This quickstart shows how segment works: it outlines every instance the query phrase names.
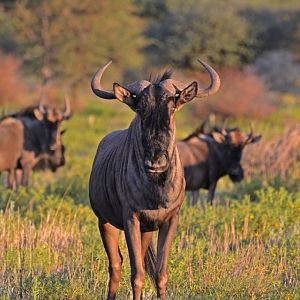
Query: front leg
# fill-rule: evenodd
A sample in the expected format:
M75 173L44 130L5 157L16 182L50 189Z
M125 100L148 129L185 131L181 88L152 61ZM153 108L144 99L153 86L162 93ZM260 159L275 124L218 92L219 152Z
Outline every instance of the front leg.
M212 206L214 203L215 190L216 188L217 183L216 181L211 183L210 183L208 191L208 203L209 201Z
M141 239L140 222L137 213L132 213L124 216L124 228L127 245L129 253L130 262L131 270L131 281L133 292L133 300L140 300L142 295L142 288L144 284L145 276L144 266L142 254L142 246Z
M157 255L157 296L160 298L165 299L166 295L166 289L168 280L167 267L168 259L171 247L171 244L175 236L176 230L178 224L179 216L178 211L168 222L164 224L160 227L158 236Z

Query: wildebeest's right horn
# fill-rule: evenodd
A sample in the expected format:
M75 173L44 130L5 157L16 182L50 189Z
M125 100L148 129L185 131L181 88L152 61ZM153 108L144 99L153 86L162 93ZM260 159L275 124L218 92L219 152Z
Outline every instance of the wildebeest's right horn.
M92 81L91 82L91 87L93 91L97 96L102 98L105 99L116 99L114 92L110 91L107 91L102 88L101 81L102 76L107 67L113 62L111 61L108 62L108 63L98 69L98 70L93 77Z
M105 99L116 99L116 94L112 91L107 91L102 88L101 83L101 79L103 74L106 69L112 62L113 61L109 61L108 63L98 69L91 82L91 87L93 91L97 96L102 98ZM150 82L146 80L139 80L132 83L128 84L124 86L126 89L130 91L130 93L137 94L139 93L150 84Z
M65 105L65 109L63 114L63 118L67 120L68 119L70 118L71 114L71 110L69 97L65 95L64 99Z
M218 73L210 66L199 59L198 58L198 62L200 62L208 72L210 76L211 82L209 86L205 89L198 89L197 97L202 98L200 97L205 97L210 96L214 94L219 90L221 83Z
M42 86L40 98L38 107L39 111L43 114L46 112L44 104L46 96L46 93L45 86Z

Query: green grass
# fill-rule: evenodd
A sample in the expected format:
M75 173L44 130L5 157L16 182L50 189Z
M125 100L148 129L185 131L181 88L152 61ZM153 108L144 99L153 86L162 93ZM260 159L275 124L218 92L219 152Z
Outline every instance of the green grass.
M0 299L103 299L107 291L108 264L97 227L97 221L89 205L87 189L89 173L98 142L104 135L113 130L127 127L133 115L127 107L118 103L106 103L102 101L90 104L82 113L76 115L64 125L68 130L64 138L67 149L66 155L67 165L54 174L50 173L35 173L29 190L21 189L16 192L10 192L0 185ZM180 222L170 258L168 295L169 299L300 299L300 192L298 188L298 181L285 181L275 177L268 181L263 181L259 178L248 179L234 187L227 179L221 181L217 196L219 204L213 208L205 204L191 207L186 200L181 210ZM121 248L124 258L121 286L117 299L127 299L130 295L130 274L129 261L124 237L121 233ZM187 117L188 109L179 113L177 123L179 137L183 137L198 125ZM144 291L145 299L155 299L155 290L147 279ZM262 121L262 128L268 128L270 136L275 117ZM284 110L276 115L285 116ZM281 130L280 122L276 129ZM293 115L288 113L288 118Z

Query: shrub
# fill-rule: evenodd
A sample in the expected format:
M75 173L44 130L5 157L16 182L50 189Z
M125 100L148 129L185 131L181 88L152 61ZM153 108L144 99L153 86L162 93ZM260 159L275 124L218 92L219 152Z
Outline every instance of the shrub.
M240 116L245 117L261 117L269 114L275 109L276 105L275 99L266 88L263 81L250 70L245 70L243 71L235 69L228 69L220 74L222 84L220 91L212 98L202 101L193 101L193 110L197 117L205 118L210 114L218 114L224 117L236 117ZM203 76L207 77L207 73L198 77L200 82Z
M0 53L0 66L1 64L0 73L0 104L24 103L26 102L26 86L24 81L21 77L20 72L20 68L22 64L20 60L9 54L7 55Z

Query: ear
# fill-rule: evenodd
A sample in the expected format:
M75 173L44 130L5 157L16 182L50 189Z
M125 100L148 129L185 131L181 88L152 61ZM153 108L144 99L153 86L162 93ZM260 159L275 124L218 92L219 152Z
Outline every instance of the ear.
M198 85L196 81L194 81L188 86L180 92L176 94L177 96L176 104L176 108L178 109L186 103L190 101L195 97L196 97L198 89Z
M211 133L214 140L218 143L224 143L226 139L226 138L223 134L216 131L214 131Z
M260 135L252 137L248 142L247 140L247 144L250 144L259 142L262 136L263 135Z
M43 114L40 110L41 109L36 108L33 110L34 116L35 116L37 120L42 121L44 119L44 115Z
M113 86L114 93L117 99L122 102L126 104L132 108L133 109L135 104L134 101L134 100L136 97L137 96L133 94L128 90L117 83L114 83Z

